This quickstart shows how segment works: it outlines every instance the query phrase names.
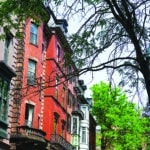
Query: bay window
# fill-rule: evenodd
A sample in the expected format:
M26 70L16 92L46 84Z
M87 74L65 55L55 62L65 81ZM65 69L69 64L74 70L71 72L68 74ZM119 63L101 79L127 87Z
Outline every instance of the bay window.
M8 125L8 115L9 117L8 113L9 99L9 90L10 82L12 77L16 76L15 72L8 66L7 67L6 62L0 61L0 139L3 138L9 138L7 137L8 133L7 131Z

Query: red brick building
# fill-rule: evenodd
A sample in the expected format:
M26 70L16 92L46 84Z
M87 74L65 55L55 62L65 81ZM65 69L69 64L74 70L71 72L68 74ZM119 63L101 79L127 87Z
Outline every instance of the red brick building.
M67 103L68 83L67 78L68 68L65 64L64 57L66 52L71 52L67 41L65 35L64 35L67 29L67 24L66 20L62 19L56 19L52 11L49 12L51 13L55 23L55 26L49 26L49 27L46 33L47 33L49 29L50 36L50 40L47 46L46 57L46 62L45 81L45 85L46 89L44 91L44 109L43 128L46 132L47 134L45 139L50 140L50 145L51 149L57 150L57 149L61 150L68 149L73 149L73 146L70 144L71 140L71 133L68 131L71 125L71 123L69 125L68 114L68 108L67 110L68 105ZM71 122L71 118L70 117L70 122Z
M78 90L85 91L85 86L80 85L80 81L77 72L77 67L73 64L67 64L64 58L66 53L70 53L72 52L68 43L65 35L67 31L67 21L63 19L57 19L53 13L48 7L44 9L52 16L48 23L43 23L37 24L31 19L27 19L20 28L20 32L24 35L24 39L17 39L17 43L14 50L15 55L10 54L13 59L13 66L11 66L14 70L16 72L16 76L11 83L12 89L11 97L8 102L10 107L8 111L9 117L9 122L4 124L4 131L0 132L0 136L5 139L0 140L0 144L5 142L4 146L12 150L25 150L29 149L36 150L80 150L80 124L84 114L80 109L81 100L80 96L84 97L84 93L78 93ZM9 80L9 85L11 79L15 74L7 65L0 62L0 78L7 73ZM3 125L2 116L0 113L0 125ZM8 60L6 52L4 52L5 59ZM0 106L0 112L4 111ZM6 142L5 137L8 137ZM10 134L6 135L8 131ZM73 76L75 72L76 76ZM12 61L10 58L9 61Z
M21 90L16 92L20 92L19 103L16 109L16 113L19 113L19 115L14 117L16 118L12 124L14 124L14 128L16 128L16 132L12 130L11 141L12 143L16 143L16 149L25 149L29 148L34 150L35 149L44 149L47 147L47 143L45 139L45 137L46 133L42 130L42 126L43 112L43 107L44 99L42 90L40 85L42 81L42 77L44 72L44 57L45 53L43 49L43 25L42 23L38 25L34 23L31 19L27 19L25 23L25 27L24 34L25 32L24 45L24 52L22 55L23 59L20 58L20 61L22 61L22 73L21 71L22 78L22 82L18 78L18 85L22 84L21 85Z

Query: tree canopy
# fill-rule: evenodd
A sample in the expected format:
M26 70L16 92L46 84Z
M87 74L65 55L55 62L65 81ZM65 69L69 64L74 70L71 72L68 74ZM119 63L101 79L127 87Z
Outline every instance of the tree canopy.
M31 18L37 23L46 21L49 17L48 13L47 13L43 4L43 1L45 0L0 0L0 25L1 27L5 27L8 29L6 30L16 29L16 32L18 28L21 22L26 20L27 18ZM13 36L17 36L18 33L19 35L19 32L17 32L15 33L17 34ZM0 36L2 39L4 35L2 34Z
M92 95L93 103L92 112L96 117L97 124L101 126L101 136L102 150L108 149L127 150L135 150L141 147L143 142L145 141L145 132L147 132L146 125L146 118L141 117L140 111L136 109L136 105L131 102L128 101L126 95L117 87L112 87L108 84L101 82L98 84L93 85L91 89L92 91Z
M128 90L133 93L133 90L136 86L136 92L139 92L139 87L146 88L148 96L148 102L150 102L150 78L149 55L149 24L150 14L149 16L150 0L133 0L135 1L129 0L74 0L70 1L66 0L62 0L61 7L56 8L52 9L57 11L57 13L59 8L64 9L61 13L63 13L65 17L78 19L78 30L71 36L70 40L71 46L74 52L72 56L76 61L78 66L84 66L80 71L81 75L84 72L89 71L93 72L98 71L105 69L109 70L108 73L111 81L112 79L113 73L117 71L121 77L120 86L129 85ZM77 26L73 25L76 31ZM104 61L103 57L108 57ZM52 6L56 7L55 5ZM74 17L77 16L77 18Z

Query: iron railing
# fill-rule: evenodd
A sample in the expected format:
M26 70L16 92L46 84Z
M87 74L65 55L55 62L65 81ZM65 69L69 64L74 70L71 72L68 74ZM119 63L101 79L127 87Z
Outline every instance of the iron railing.
M46 133L43 131L39 129L33 128L26 126L18 126L17 129L17 133L18 135L27 136L33 137L36 138L34 137L39 138L43 138L41 139L45 138Z
M67 141L65 140L67 139L65 139L61 136L57 134L52 134L50 138L51 145L52 144L60 145L62 147L66 150L75 150L75 147L72 145Z

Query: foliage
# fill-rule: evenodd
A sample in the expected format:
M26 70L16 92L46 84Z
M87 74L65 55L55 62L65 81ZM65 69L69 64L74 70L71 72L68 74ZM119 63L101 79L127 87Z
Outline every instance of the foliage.
M100 146L101 144L101 133L96 133L96 146Z
M32 18L36 23L38 23L42 21L46 21L48 18L48 14L45 9L43 4L43 0L0 0L0 26L2 27L6 27L7 29L8 30L15 29L17 30L21 22L28 18ZM1 35L1 39L3 36L4 35ZM15 33L18 34L18 32Z
M147 130L146 122L147 124L146 118L144 118L140 117L140 111L136 109L136 105L128 101L126 95L117 87L112 88L110 85L103 82L99 83L101 84L96 84L92 86L91 91L92 89L92 97L94 101L92 109L93 115L95 115L98 123L101 127L101 132L102 136L101 140L102 144L102 149L106 149L105 148L109 149L114 148L118 150L135 150L141 147L141 146L144 140L145 142L144 135Z
M128 91L133 92L135 87L137 87L135 91L140 93L139 90L141 86L146 88L148 96L148 101L150 101L150 83L149 52L147 52L149 45L150 38L149 33L149 16L150 1L145 0L139 1L141 0L121 0L81 0L62 0L61 6L58 6L58 9L54 4L54 10L56 9L58 13L59 8L61 9L60 14L64 14L65 17L71 18L79 20L74 28L75 32L70 38L70 42L73 50L74 50L72 57L76 60L76 64L83 67L80 71L80 73L88 71L99 71L104 69L109 70L108 76L112 79L112 75L117 71L121 78L120 86L129 85ZM107 57L107 59L103 58Z

